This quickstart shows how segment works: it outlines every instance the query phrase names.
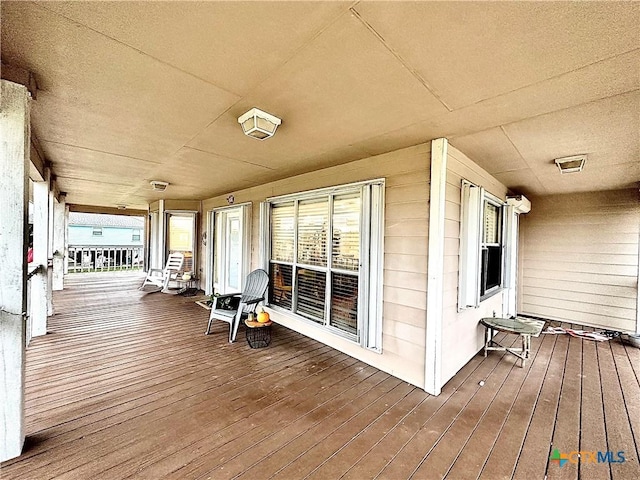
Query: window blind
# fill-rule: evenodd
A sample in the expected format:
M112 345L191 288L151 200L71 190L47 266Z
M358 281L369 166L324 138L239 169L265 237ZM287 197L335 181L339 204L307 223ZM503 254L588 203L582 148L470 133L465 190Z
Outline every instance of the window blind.
M360 262L360 222L361 200L360 195L344 195L334 197L332 223L333 227L332 242L332 267L334 268L354 271L358 270Z
M272 234L271 241L271 259L276 261L293 262L294 242L294 205L292 201L291 203L281 204L273 206L271 213L271 230Z
M328 224L329 220L328 215L328 198L324 198L319 200L300 201L298 208L298 236L297 240L298 246L298 263L309 265L322 266L327 266L327 244Z
M500 208L497 206L485 201L484 210L484 233L483 244L498 244L500 240L499 235L499 216Z

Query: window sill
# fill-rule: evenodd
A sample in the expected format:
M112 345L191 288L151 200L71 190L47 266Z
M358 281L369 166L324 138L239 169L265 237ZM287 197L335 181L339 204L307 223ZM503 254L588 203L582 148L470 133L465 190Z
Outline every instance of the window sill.
M321 331L326 332L336 337L344 339L353 343L363 348L357 336L333 327L321 324L320 324L301 315L296 314L291 311L275 305L266 305L267 308L278 314L283 315L292 320L299 321L305 325L311 326Z
M480 297L480 303L502 292L505 289L502 287L494 287L496 288L486 293L485 294L484 296Z

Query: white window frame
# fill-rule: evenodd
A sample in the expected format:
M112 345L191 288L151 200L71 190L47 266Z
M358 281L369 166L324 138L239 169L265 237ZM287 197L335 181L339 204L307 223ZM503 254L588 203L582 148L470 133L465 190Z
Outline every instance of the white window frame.
M261 263L266 272L270 272L271 258L271 207L280 204L294 202L296 212L299 201L328 198L331 205L333 196L359 192L361 197L360 228L360 260L358 276L358 304L357 331L355 335L330 325L328 315L322 324L295 313L295 297L292 296L292 310L270 304L270 308L283 313L359 344L364 348L380 353L382 352L382 306L384 227L384 178L268 198L261 204L260 217L261 245L260 243ZM331 254L330 243L327 249L329 261L325 270L333 271L330 260ZM327 298L330 298L330 282L327 282ZM296 281L292 279L293 295L295 295ZM298 263L294 254L294 265ZM325 309L329 307L325 302Z
M504 219L505 211L505 203L493 194L485 191L485 189L464 179L461 188L460 242L459 261L458 312L470 308L478 308L481 302L491 297L503 289L505 262L504 254L505 244L505 223ZM482 252L484 233L484 209L485 201L500 208L500 231L501 263L501 280L499 285L487 290L481 297L482 267Z
M192 251L192 263L193 273L197 275L198 269L198 211L194 210L164 210L164 226L163 230L164 240L164 258L163 265L167 261L170 249L170 216L189 218L191 221L193 232L191 245Z
M484 198L482 204L482 212L481 223L482 227L481 232L482 238L481 245L481 249L490 246L499 247L500 251L500 282L496 285L485 291L480 297L480 302L491 297L503 289L504 281L504 270L505 266L504 249L504 241L505 237L504 230L505 223L504 218L505 209L504 208L505 204L499 199L493 195L487 192L485 192ZM485 213L484 209L486 204L493 205L499 209L498 220L500 222L498 234L499 238L499 242L496 244L484 244L484 221ZM480 282L484 281L482 277L482 258L481 256L480 273ZM481 292L481 283L479 286Z

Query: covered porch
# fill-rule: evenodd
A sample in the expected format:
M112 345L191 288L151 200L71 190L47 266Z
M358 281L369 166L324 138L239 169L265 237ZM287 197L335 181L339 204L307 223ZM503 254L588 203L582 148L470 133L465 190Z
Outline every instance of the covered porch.
M27 354L26 393L26 445L22 456L1 464L2 478L218 478L352 478L523 478L637 478L640 352L617 341L597 343L566 336L544 335L532 342L533 359L522 369L514 357L492 351L486 359L479 353L434 396L301 334L276 324L271 347L252 351L243 340L228 344L225 324L216 324L212 335L204 336L207 313L191 299L174 295L146 294L138 290L140 273L119 274L76 274L67 278L64 291L55 292L57 314L50 319L49 334L33 339ZM589 452L624 451L625 463L592 463L584 452L582 463L549 461L554 447L568 455L571 448Z
M635 2L95 2L2 1L0 83L0 419L0 474L12 477L200 477L449 478L638 477L638 353L616 342L597 344L546 335L533 343L534 357L524 370L502 355L477 356L484 343L481 318L524 315L621 332L640 340L640 161L639 4ZM186 298L138 293L140 279L68 274L70 263L109 269L112 255L75 251L69 241L70 212L143 216L146 224L134 235L144 247L135 261L143 270L161 269L176 250L184 256L182 276L210 295L238 292L251 270L268 271L271 286L263 305L275 323L275 341L268 350L252 351L242 342L228 346L223 328L205 338L206 313ZM259 110L273 133L250 129L246 115Z

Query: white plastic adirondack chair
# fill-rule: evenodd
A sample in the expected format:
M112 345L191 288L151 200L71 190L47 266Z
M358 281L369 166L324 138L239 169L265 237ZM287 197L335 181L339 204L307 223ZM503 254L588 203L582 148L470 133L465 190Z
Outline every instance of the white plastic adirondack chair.
M169 255L164 269L150 269L140 289L142 289L147 285L153 285L161 289L164 293L167 289L170 281L176 279L183 266L184 260L184 254L180 252L174 252Z
M248 276L242 293L228 294L215 297L212 307L207 328L205 334L209 334L213 320L221 320L230 324L229 337L230 343L235 341L241 318L256 310L257 304L265 300L269 279L267 272L261 269L253 270Z

